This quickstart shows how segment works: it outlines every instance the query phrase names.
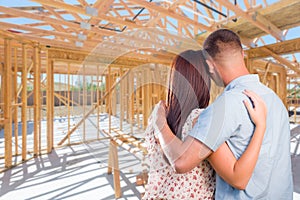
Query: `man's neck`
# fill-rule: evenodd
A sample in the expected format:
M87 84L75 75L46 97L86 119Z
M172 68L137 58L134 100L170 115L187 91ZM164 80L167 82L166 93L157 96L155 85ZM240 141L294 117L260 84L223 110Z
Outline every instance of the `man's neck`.
M242 76L250 74L246 67L244 67L244 69L237 70L231 73L227 73L230 74L226 76L222 76L224 77L223 79L225 87L231 82L235 79Z

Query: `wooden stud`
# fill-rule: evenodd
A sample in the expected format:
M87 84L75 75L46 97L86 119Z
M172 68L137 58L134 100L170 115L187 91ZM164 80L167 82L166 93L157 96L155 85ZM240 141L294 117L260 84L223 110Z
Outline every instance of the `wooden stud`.
M124 114L124 107L123 102L124 98L123 94L124 96L124 84L125 83L121 82L119 84L120 91L119 92L120 95L119 96L120 111L119 126L120 130L123 130L123 126ZM124 72L123 69L123 67L122 67L118 70L120 70L119 75L120 73L120 77L122 77Z
M35 156L39 155L40 151L40 130L41 126L40 115L41 108L40 105L40 96L41 92L40 83L40 72L39 53L39 48L40 47L36 46L34 48L34 55L33 53L34 60L33 58L34 66L34 70L33 68L34 74L34 89L33 87L34 95L34 138L33 136L34 142L34 156Z
M126 122L130 123L129 122L129 112L130 114L129 107L129 103L130 99L129 88L130 85L129 82L130 84L129 79L129 75L128 78L127 77L124 81L124 103L126 111L126 116L125 114Z
M12 79L11 60L11 40L7 39L4 39L4 68L3 72L4 78L3 76L4 82L3 88L4 90L4 118L6 122L5 124L4 122L4 134L5 142L4 140L5 150L5 167L8 168L12 166L12 118L11 113L12 115L11 108L12 98L11 83Z
M102 82L100 82L99 67L99 65L97 65L97 69L96 82L97 80L96 85L97 85L96 90L96 102L98 102L100 98L99 89L101 86ZM101 138L100 137L100 109L98 105L97 110L97 139Z
M22 159L23 161L26 160L27 150L27 52L26 45L24 44L22 44L22 61L23 65L22 70L22 108L21 112L22 112L21 118L22 122Z
M77 105L78 107L82 106L81 96L83 95L81 95L83 91L82 89L84 88L80 88L79 87L78 94L78 101L79 105ZM81 84L81 78L83 77L79 76L78 75L78 79ZM80 85L78 86L80 87Z
M15 155L18 155L19 144L18 139L19 130L18 129L18 93L18 80L17 82L18 76L18 70L17 53L17 49L15 46L14 51L14 65L13 82L13 97L14 97L13 101L15 105L13 108L13 115L14 129L15 147Z
M70 130L70 117L71 119L70 110L70 101L71 103L70 98L70 63L68 63L68 73L67 77L68 76L67 80L68 82L67 81L68 86L67 91L67 99L68 99L67 103L67 107L68 113L67 111L68 121L68 133ZM68 138L68 144L70 144L70 135Z
M54 117L54 90L55 92L54 83L54 72L53 74L54 68L54 64L52 60L50 67L51 73L50 72L51 78L50 93L51 102L51 106L49 105L51 109L50 122L52 123L50 124L51 130L51 141L50 139L51 143L51 146L53 149L54 145L54 129L53 131L54 125L54 121L53 123Z
M111 103L112 105L111 99L113 90L108 94L107 103L106 101L106 106L108 110L109 120L109 133L111 133L111 119L112 111L112 107ZM111 82L112 84L111 77L111 68L112 67L108 66L108 73L106 82L107 86L107 88L111 88Z
M135 73L131 72L128 77L129 77L129 86L128 90L129 96L129 116L130 130L130 134L133 134L134 115L134 74Z
M143 72L144 81L143 88L142 98L143 100L143 127L144 129L147 125L147 120L149 104L150 99L152 95L148 95L150 94L148 77L149 75L150 74L148 69L145 69Z
M53 146L53 115L52 117L53 104L52 93L54 92L52 89L53 79L52 81L53 75L52 67L53 63L53 60L52 62L49 58L48 60L48 54L47 57L47 79L47 85L46 89L47 97L46 95L47 101L46 99L47 109L47 151L49 154L52 150Z
M87 94L86 89L87 89L86 86L86 73L85 75L86 66L87 65L83 64L83 105L82 103L83 109L83 116L87 115L86 114L86 97L87 99L86 94ZM83 124L83 141L87 140L86 139L86 124L84 119Z
M96 105L88 112L83 117L68 133L58 144L58 145L62 145L65 142L69 135L70 135L82 124L84 120L86 120L89 115L93 113L96 108L100 105L103 100L107 99L107 97L111 92L111 91L115 89L115 88L119 83L120 82L125 78L126 78L131 70L129 70L122 76L124 77L120 77L120 79L115 83L111 87L109 90L106 90L105 94L98 100L97 105Z
M136 97L135 105L136 117L137 115L136 123L137 127L140 127L140 88L136 88L136 92L135 99ZM138 86L141 78L140 73L141 75L140 71L139 71L135 73L136 75L136 83Z
M72 91L71 89L72 93L71 92L72 96L72 108L71 106L72 110L72 115L74 115L74 101L75 103L74 96L74 90L75 92L74 83L74 75L72 75L71 77L72 87Z
M4 91L3 93L4 87L3 89L4 85L4 62L2 62L0 66L0 75L1 79L0 94L0 108L3 112L4 108L4 93L3 95ZM3 121L1 124L1 126L4 122L4 119L2 114L0 115Z
M90 76L91 83L89 84L91 84L90 89L90 105L92 106L94 102L94 93L93 89L94 91L94 86L93 75Z

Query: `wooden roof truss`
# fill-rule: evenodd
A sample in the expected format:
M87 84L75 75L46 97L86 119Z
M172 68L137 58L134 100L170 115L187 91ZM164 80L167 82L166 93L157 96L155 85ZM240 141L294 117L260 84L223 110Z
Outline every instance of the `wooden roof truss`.
M19 7L10 7L0 6L0 34L8 37L12 35L22 41L34 41L49 48L66 48L72 50L79 50L87 52L95 51L96 46L97 53L101 52L101 56L113 56L127 54L148 60L157 59L157 55L165 55L163 63L169 62L174 53L190 48L201 48L201 44L209 33L219 28L228 28L238 33L241 37L246 49L251 53L250 58L257 58L252 56L258 54L262 57L273 57L274 61L282 64L289 70L289 74L299 74L299 60L292 54L299 51L299 45L291 52L288 59L282 56L282 52L263 47L266 43L264 37L269 36L275 45L279 43L282 49L289 48L290 44L286 40L289 29L298 27L300 23L300 1L284 0L271 4L266 0L261 1L243 0L217 0L211 1L205 0L78 0L71 3L67 0L32 0L37 6ZM10 19L17 19L22 22L15 22ZM199 44L195 44L194 40L198 40ZM300 44L297 38L296 43Z

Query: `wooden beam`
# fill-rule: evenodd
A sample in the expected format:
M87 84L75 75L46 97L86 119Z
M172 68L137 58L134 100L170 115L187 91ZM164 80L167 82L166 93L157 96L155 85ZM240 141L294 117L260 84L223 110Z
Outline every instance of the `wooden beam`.
M4 27L11 29L18 29L27 31L31 31L33 33L38 33L51 36L56 36L65 38L73 40L73 41L77 41L78 39L79 38L68 33L56 31L46 30L38 28L34 28L29 26L24 25L14 24L4 22L0 22L0 26L3 30Z
M101 12L102 14L106 14L109 10L110 9L110 5L112 5L114 1L115 0L96 0L98 1L93 4L93 8L101 8L97 10L99 11L97 12ZM97 24L101 21L98 19L97 19L93 16L92 16L89 22L91 24ZM92 33L91 34L90 31L88 34L90 38Z
M105 20L109 22L115 23L119 25L125 25L129 27L136 28L140 28L141 26L129 21L124 20L115 18L114 17L110 17L104 14L100 13L99 12L97 16L94 16L88 13L86 13L86 10L80 7L76 6L61 2L56 1L44 0L31 0L33 1L41 4L44 5L52 6L60 9L64 9L67 10L72 13L80 14L88 16L93 17L96 19L103 20Z
M160 6L158 6L152 3L142 0L129 0L129 1L142 6L148 9L159 13L165 16L168 16L182 22L184 24L190 24L201 29L209 31L213 31L214 30L210 27L195 21L191 19L181 15L179 15L173 11L168 9L166 9Z
M70 51L62 49L61 50L57 49L49 49L49 58L54 59L58 61L63 60L67 61L69 59L74 61L75 62L77 61L86 63L105 64L112 64L118 66L116 65L122 66L120 65L136 67L138 65L140 65L148 63L157 63L169 65L172 61L172 57L163 59L155 55L154 56L146 57L140 56L144 59L139 59L139 55L124 55L120 57L111 56L103 54L99 54L89 55L84 52L76 51Z
M297 39L288 40L281 42L280 42L274 44L266 45L261 47L253 48L250 49L245 51L245 52L249 58L253 59L257 59L264 58L269 56L269 53L263 50L265 48L269 49L269 50L278 55L290 54L298 52L300 52L300 38L295 38Z
M146 25L151 27L154 26L157 21L158 20L162 17L159 12L156 12L156 16L151 20L149 20L149 21ZM188 0L178 0L173 3L172 4L168 9L169 11L173 11L181 4L185 3ZM167 16L165 15L164 15L162 16Z
M74 44L62 41L58 41L50 39L35 36L24 34L18 34L20 40L21 40L25 38L30 40L39 42L47 48L52 48L52 47L68 49L67 51L80 49L84 52L87 52L89 54L95 50L96 52L95 47L98 43L89 42L88 44L83 47L78 47ZM150 40L146 41L144 41L140 43L141 47L133 47L135 46L129 47L128 45L128 48L132 48L127 50L126 51L126 46L121 43L121 44L114 43L109 41L105 42L105 44L117 46L121 47L119 49L123 47L122 54L133 51L137 49L141 50L143 49L147 49L148 47L152 47L153 49L153 44L157 46L157 51L159 51L159 48L167 48L171 50L169 51L178 51L176 46L169 46L162 44L152 42L152 45ZM147 56L149 60L149 56L154 58L153 62L158 62L162 61L161 59L157 59L157 56L147 55L142 55L142 54L138 56L139 58ZM115 57L120 55L120 51L113 50L106 50L102 49L107 53L113 53L116 55L111 55ZM137 41L137 42L142 39L141 38L129 36L128 39ZM63 33L58 33L60 34L53 33L56 35L60 35L61 36L65 34ZM73 39L75 39L74 36L66 36ZM183 41L182 45L190 45L189 43L185 44ZM108 57L110 55L104 55L104 57ZM101 50L98 46L97 51ZM95 44L93 45L87 45L89 44ZM36 32L39 30L35 30ZM184 47L180 47L178 48L182 48ZM155 59L158 61L154 61ZM165 62L169 62L168 60Z
M270 50L268 48L264 47L262 50L266 52L271 56L284 65L288 68L294 71L299 75L300 75L300 69L291 64L289 61L283 58Z
M62 16L61 18L61 15L55 11L52 7L44 5L43 7L47 9L49 13L50 13L56 17L57 19L64 20ZM56 29L56 30L65 32L65 29L63 28L64 27L58 24L56 25L52 24L51 26Z
M37 15L33 13L22 11L21 11L17 9L1 6L0 7L0 12L7 13L8 13L15 16L38 20L41 21L45 21L49 23L50 24L56 25L59 24L67 26L73 28L80 28L80 24L79 26L78 24L66 21L53 18L50 17Z
M238 16L245 18L245 19L264 31L269 34L276 38L276 39L280 41L284 40L283 34L282 33L280 29L279 29L273 24L267 20L261 15L257 12L256 13L256 14L252 16L250 15L246 12L241 9L237 6L236 6L229 2L231 1L223 0L217 0L217 2L236 13Z
M62 25L66 26L76 31L82 31L82 29L78 23L72 22L67 21L53 18L45 16L36 15L36 14L23 11L21 11L17 9L1 6L0 7L0 12L7 13L8 13L14 16L27 18L37 20L44 22L47 22L48 24L55 25L59 24ZM88 31L98 34L104 33L103 34L111 35L112 33L112 31L105 30L94 27L91 27L91 30Z
M76 0L84 7L89 6L89 4L84 0Z

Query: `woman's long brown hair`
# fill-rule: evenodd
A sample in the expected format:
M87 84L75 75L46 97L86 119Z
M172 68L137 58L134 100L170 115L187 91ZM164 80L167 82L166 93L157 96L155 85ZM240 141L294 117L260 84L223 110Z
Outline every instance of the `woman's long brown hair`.
M178 138L182 139L182 128L188 116L194 108L204 108L208 106L210 98L209 89L210 91L210 78L208 74L208 67L203 56L202 51L187 50L176 56L172 64L170 73L168 90L166 106L166 114L167 122L169 126L172 131Z

